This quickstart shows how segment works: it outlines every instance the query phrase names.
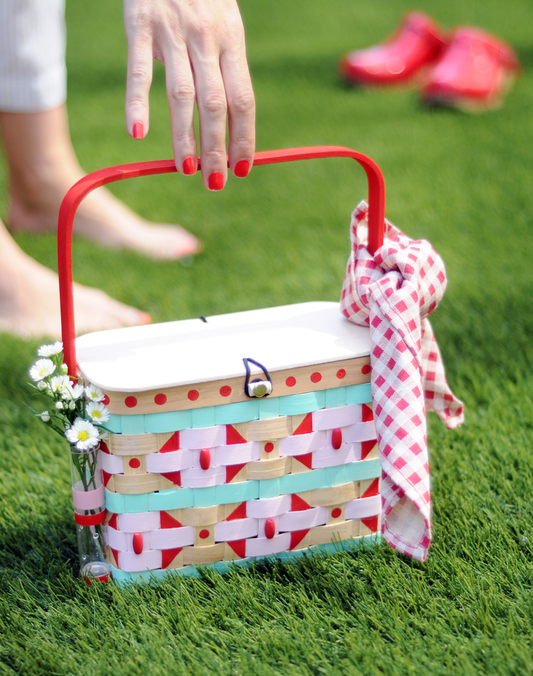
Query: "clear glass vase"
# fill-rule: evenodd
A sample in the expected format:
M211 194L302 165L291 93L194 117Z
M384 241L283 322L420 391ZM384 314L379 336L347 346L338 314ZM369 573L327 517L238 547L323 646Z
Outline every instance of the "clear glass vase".
M105 558L106 532L105 520L104 491L99 460L99 446L87 450L81 451L70 445L70 449L72 489L79 555L80 569L80 574L90 585L93 580L108 582L110 577L110 567Z

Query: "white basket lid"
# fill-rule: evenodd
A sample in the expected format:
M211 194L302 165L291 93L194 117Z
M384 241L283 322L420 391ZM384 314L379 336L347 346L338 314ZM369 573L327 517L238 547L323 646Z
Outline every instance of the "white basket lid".
M366 356L370 354L370 329L353 324L341 314L338 302L313 302L207 317L206 323L201 318L91 333L75 339L79 371L88 381L106 390L122 392L139 392L244 376L243 358L251 358L262 364L270 371L275 371Z

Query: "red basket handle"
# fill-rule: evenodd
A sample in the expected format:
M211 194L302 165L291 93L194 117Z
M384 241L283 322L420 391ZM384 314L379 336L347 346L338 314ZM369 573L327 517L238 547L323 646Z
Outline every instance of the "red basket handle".
M174 160L163 160L128 164L102 169L85 176L68 191L61 205L58 223L58 265L64 362L68 365L69 375L76 376L75 332L72 278L72 237L73 223L76 211L84 197L96 188L110 183L128 178L176 172ZM322 146L261 152L255 153L253 166L300 160L333 157L348 157L357 161L364 169L367 175L369 190L369 209L368 213L369 231L369 240L368 249L372 253L382 245L384 233L385 191L383 174L375 162L363 154L344 147L332 146Z

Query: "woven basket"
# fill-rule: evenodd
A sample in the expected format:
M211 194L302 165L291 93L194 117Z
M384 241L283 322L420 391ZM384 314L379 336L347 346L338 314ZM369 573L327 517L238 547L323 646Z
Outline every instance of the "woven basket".
M371 539L379 529L380 500L379 489L380 471L370 389L370 332L343 319L337 303L310 303L89 334L75 340L72 288L71 238L74 214L82 199L94 188L124 178L176 171L172 161L127 165L102 170L85 177L69 191L62 205L59 222L59 267L64 349L69 372L103 389L111 416L109 427L113 432L100 449L107 515L107 555L116 581L178 573L195 575L198 564L224 570L230 561L238 564L269 556L289 560L315 547L330 550ZM384 186L380 170L369 158L347 148L325 147L257 153L253 165L327 157L352 157L364 167L369 181L369 249L377 249L383 238Z

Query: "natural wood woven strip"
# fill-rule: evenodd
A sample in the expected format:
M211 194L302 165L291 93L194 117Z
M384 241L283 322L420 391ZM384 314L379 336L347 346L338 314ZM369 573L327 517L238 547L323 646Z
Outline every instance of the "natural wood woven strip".
M107 405L111 413L122 415L160 413L184 410L242 402L249 400L244 393L244 372L243 377L144 392L127 393L110 391L105 392L109 400ZM286 396L370 382L370 357L357 358L290 369L270 373L272 379L274 396ZM127 406L126 399L130 404L135 400L135 406ZM319 380L315 374L320 374Z

